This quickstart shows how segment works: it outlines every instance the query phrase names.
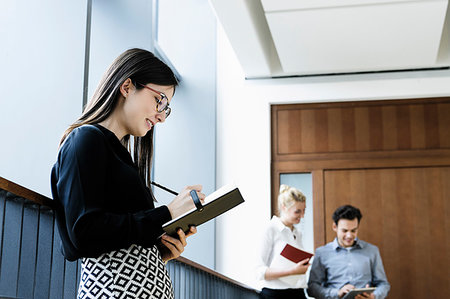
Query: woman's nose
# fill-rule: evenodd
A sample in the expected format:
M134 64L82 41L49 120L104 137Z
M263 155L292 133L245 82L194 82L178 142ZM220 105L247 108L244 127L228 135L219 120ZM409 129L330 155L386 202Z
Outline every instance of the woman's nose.
M159 122L163 123L165 121L166 117L165 111L161 111L163 112L158 112L156 116L156 117L158 121Z

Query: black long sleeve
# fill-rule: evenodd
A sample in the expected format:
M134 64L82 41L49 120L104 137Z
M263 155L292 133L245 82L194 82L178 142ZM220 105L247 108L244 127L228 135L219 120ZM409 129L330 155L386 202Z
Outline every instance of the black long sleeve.
M62 242L63 252L67 259L72 260L82 257L96 257L103 253L122 248L126 248L133 244L148 247L156 243L157 238L164 232L160 226L171 219L170 213L165 205L155 209L150 191L145 185L132 161L131 156L113 133L99 125L84 125L74 130L66 139L59 152L57 161L52 170L52 188L53 198L58 206L57 213L57 220Z

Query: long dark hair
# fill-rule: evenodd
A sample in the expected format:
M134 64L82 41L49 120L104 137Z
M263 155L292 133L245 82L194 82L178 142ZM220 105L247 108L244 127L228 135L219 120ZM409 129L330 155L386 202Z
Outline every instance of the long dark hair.
M136 89L142 89L143 87L136 83L146 84L151 83L159 85L176 87L178 82L172 70L152 53L146 50L134 48L126 51L115 59L104 74L93 96L87 104L80 118L67 128L60 141L60 145L64 142L65 138L76 128L86 124L96 124L102 122L110 116L117 104L120 94L120 87L126 79L130 78ZM147 186L150 186L151 179L150 175L153 153L153 135L154 129L152 128L144 137L134 137L133 150L131 149L130 140L130 135L125 135L120 142L133 154L134 162L138 168L140 174L146 182Z

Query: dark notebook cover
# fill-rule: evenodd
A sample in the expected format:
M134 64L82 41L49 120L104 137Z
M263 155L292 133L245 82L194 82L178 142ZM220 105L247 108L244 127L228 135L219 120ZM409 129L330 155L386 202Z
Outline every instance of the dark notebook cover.
M227 185L206 197L203 206L203 210L199 211L195 208L180 216L164 224L162 228L169 235L177 236L176 232L178 228L182 228L184 232L188 232L191 225L198 226L220 215L242 203L244 200L238 188L234 185Z
M295 263L297 263L308 258L312 258L313 254L302 250L292 246L288 244L286 244L286 245L280 254L284 257L291 261Z

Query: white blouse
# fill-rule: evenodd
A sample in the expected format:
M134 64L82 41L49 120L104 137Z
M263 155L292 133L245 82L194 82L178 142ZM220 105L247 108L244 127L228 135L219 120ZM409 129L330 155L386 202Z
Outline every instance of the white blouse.
M302 236L301 232L296 229L294 225L294 230L292 230L283 224L279 217L273 215L273 217L265 229L262 241L259 247L258 260L256 268L256 278L264 284L261 286L273 289L282 289L293 288L293 286L279 279L269 280L264 280L265 273L272 262L274 256L279 255L287 243L298 248L303 249ZM299 275L299 279L295 287L298 288L307 288L306 275Z

